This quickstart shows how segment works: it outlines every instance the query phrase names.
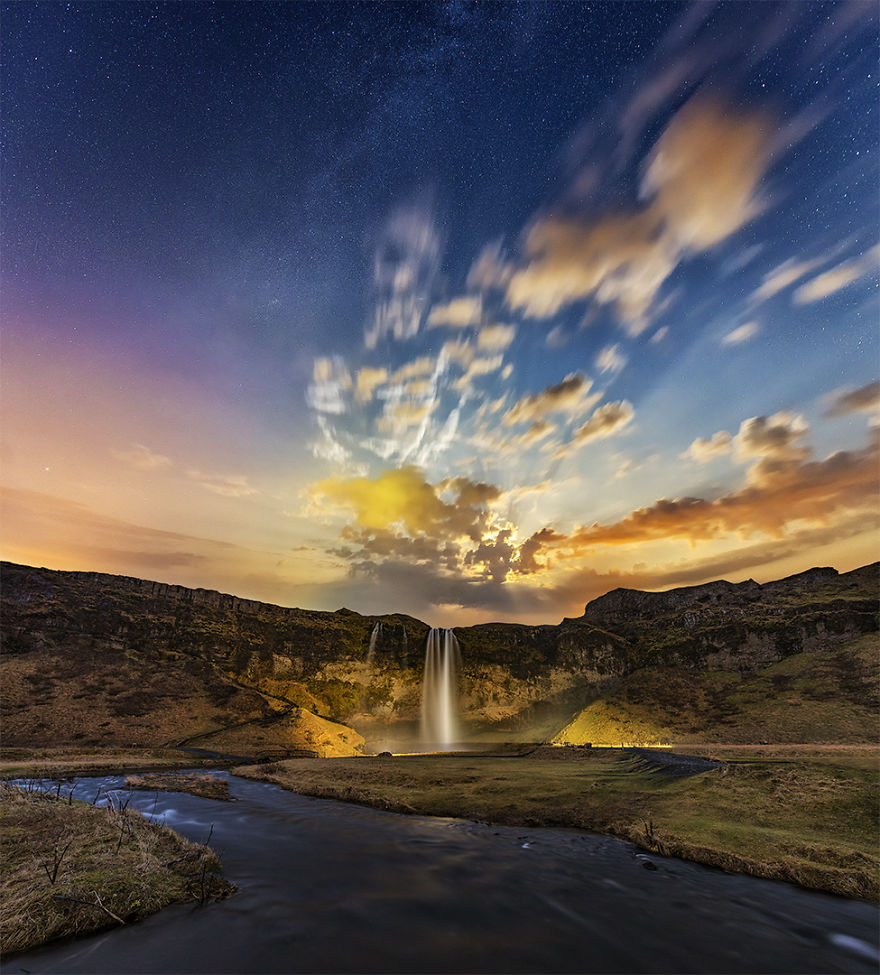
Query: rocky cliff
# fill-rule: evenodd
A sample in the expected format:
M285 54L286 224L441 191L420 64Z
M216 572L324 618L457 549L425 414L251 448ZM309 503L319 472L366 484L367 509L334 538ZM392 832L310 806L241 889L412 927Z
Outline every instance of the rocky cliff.
M79 741L156 744L185 741L207 747L257 735L262 748L355 751L363 744L354 728L376 741L413 732L418 715L427 624L406 615L364 616L345 609L332 613L280 607L210 591L96 573L64 572L2 563L2 623L4 736L7 744L57 741L60 733ZM746 672L805 651L819 650L877 629L877 564L841 576L834 569L819 569L770 584L719 582L661 593L616 590L588 604L583 617L551 626L492 624L455 629L462 649L461 698L469 736L549 738L582 708L624 678L645 667Z

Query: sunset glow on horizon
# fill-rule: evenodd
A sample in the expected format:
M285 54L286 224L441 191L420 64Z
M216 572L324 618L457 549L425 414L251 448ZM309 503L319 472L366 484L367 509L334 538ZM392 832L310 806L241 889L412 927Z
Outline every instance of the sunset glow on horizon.
M4 3L3 151L2 408L0 556L24 564L130 575L309 609L403 612L444 628L494 620L553 624L615 586L660 589L721 579L766 581L824 564L846 571L875 560L880 520L880 394L877 7L872 3L738 3L48 4Z

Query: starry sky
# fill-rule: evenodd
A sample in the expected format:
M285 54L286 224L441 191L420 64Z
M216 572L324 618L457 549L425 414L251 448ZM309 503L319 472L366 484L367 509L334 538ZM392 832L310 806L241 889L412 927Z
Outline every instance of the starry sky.
M720 579L765 581L821 564L847 570L874 560L878 533L878 431L880 425L877 5L872 2L524 3L21 3L2 4L2 530L0 555L20 563L139 576L306 608L409 613L440 627L494 620L555 623L614 586L659 589Z

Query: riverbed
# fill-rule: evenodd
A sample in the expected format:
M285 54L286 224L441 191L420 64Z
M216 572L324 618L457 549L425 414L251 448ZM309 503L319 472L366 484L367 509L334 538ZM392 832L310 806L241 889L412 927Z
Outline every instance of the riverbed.
M225 875L240 888L232 898L212 905L175 905L139 923L12 957L3 965L6 973L311 973L556 973L877 973L878 911L876 906L648 854L617 839L569 830L508 828L457 820L401 815L334 801L301 796L272 785L228 777L233 802L221 802L180 793L133 792L130 805L198 842L208 839L223 859ZM74 796L86 800L124 786L122 777L78 778Z

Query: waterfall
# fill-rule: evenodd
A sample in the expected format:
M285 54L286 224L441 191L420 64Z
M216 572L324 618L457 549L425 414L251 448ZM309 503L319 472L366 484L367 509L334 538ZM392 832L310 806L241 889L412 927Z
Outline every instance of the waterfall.
M448 750L459 740L457 670L460 660L459 644L452 629L432 628L427 637L422 699L421 736L423 743L439 750Z
M367 658L367 664L372 665L376 646L379 639L381 638L383 630L383 625L381 621L378 621L375 625L371 633Z

